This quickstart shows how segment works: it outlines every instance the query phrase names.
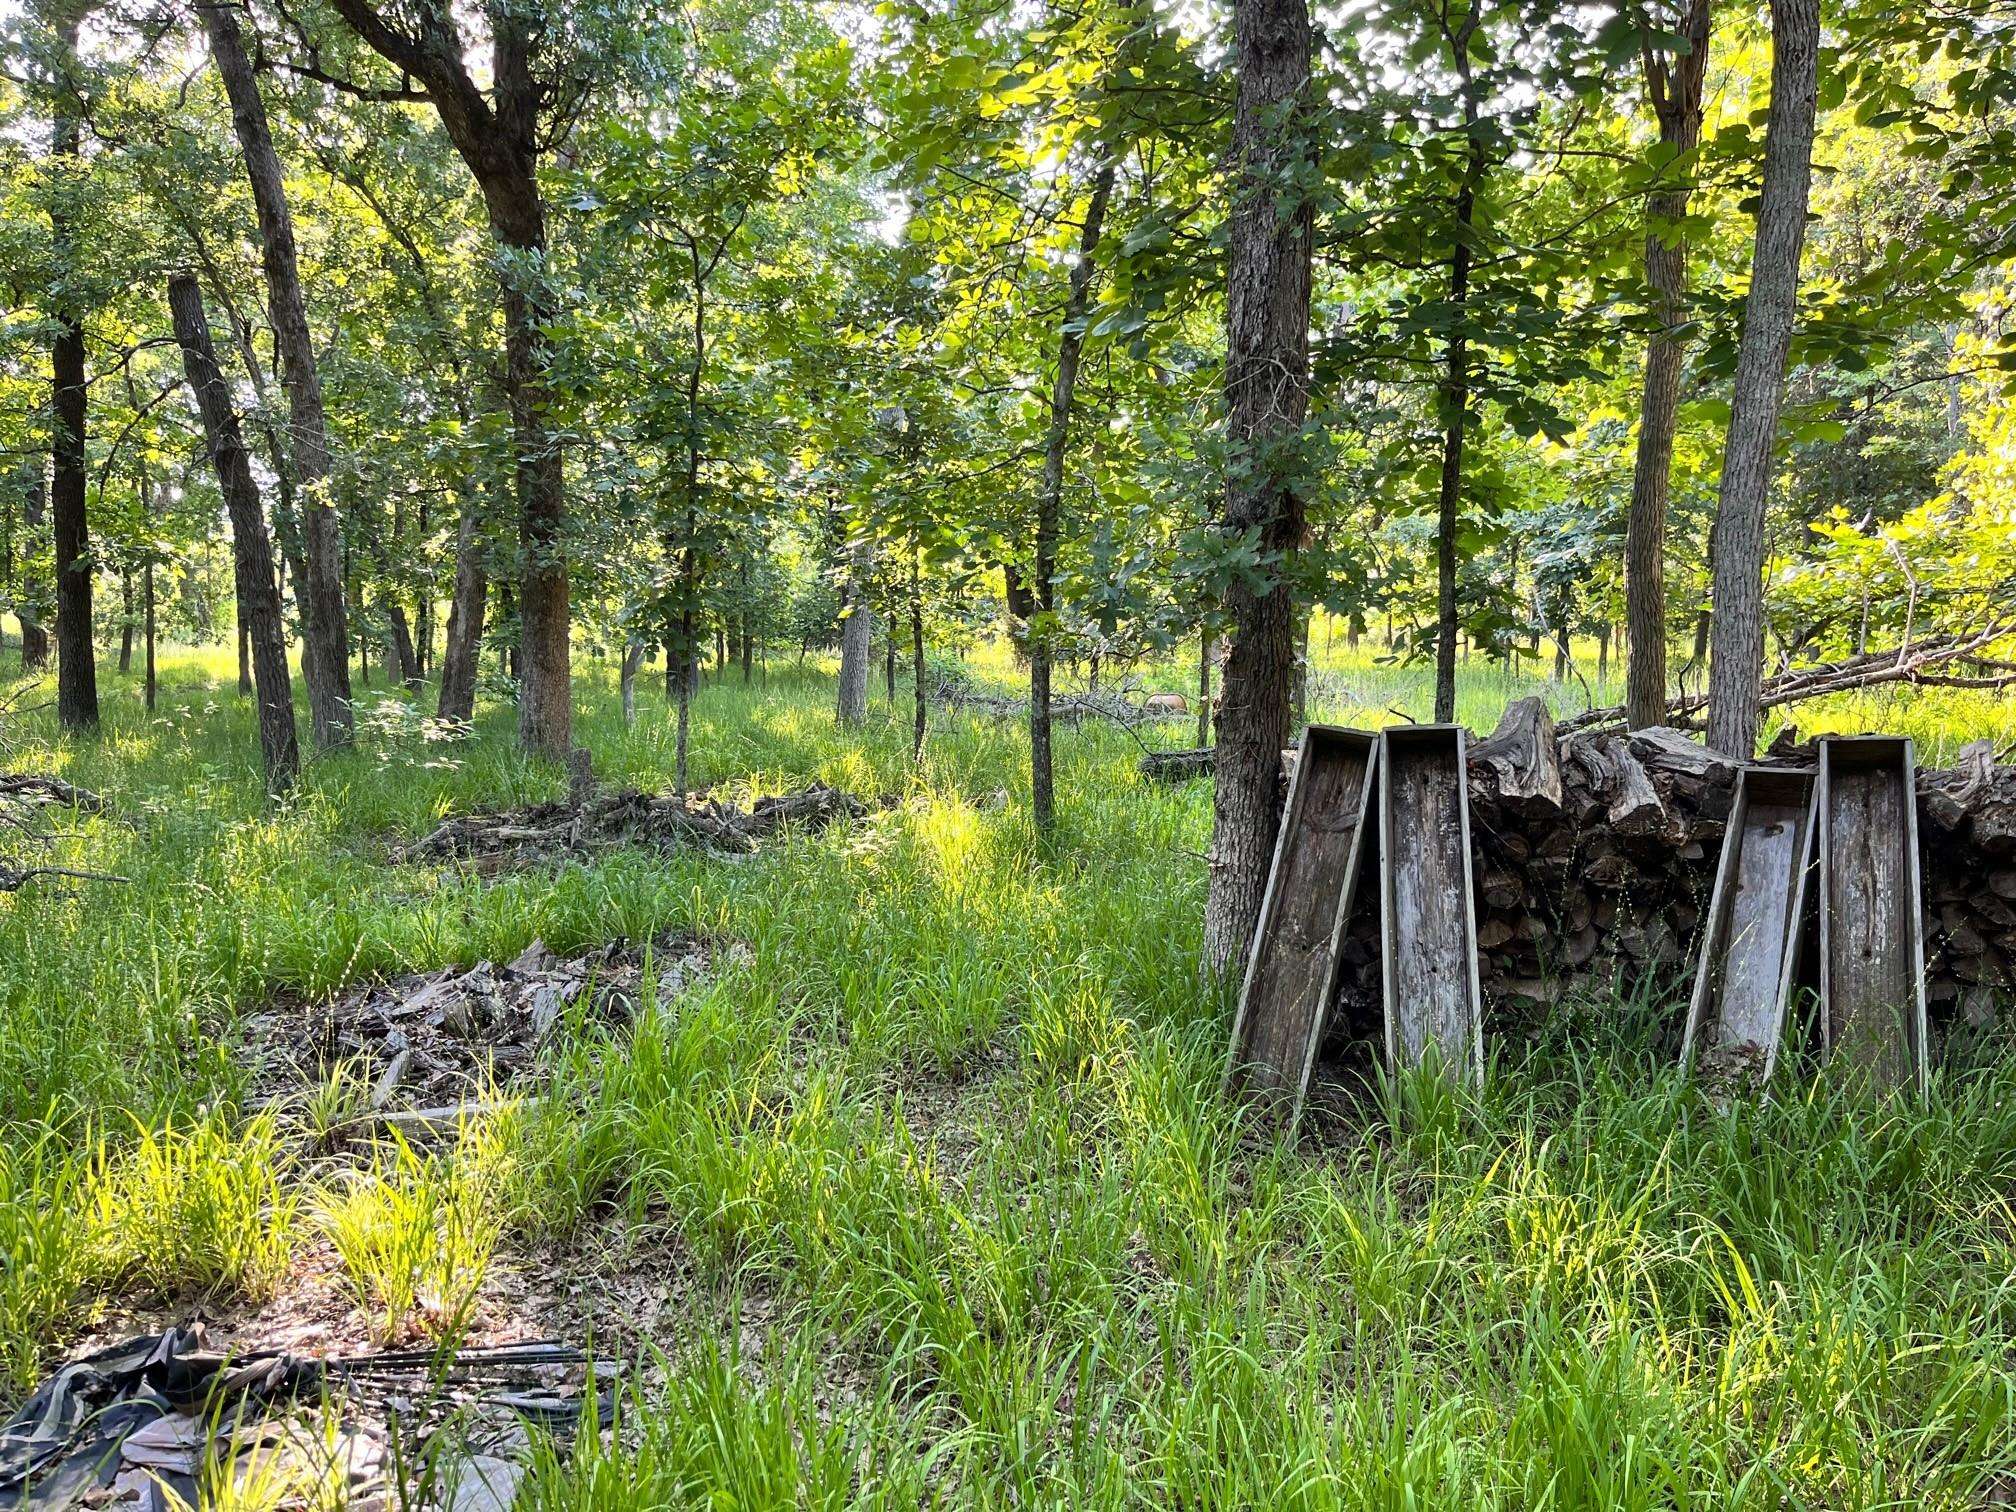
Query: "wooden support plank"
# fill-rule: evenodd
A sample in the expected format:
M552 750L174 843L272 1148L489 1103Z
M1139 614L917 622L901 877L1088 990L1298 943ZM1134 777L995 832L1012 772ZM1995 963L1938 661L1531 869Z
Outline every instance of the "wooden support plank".
M1483 1005L1478 973L1467 775L1467 731L1455 724L1393 727L1383 731L1377 760L1380 791L1381 915L1386 1042L1389 1065L1416 1066L1434 1047L1445 1070L1465 1080L1481 1081L1483 1070Z
M1828 738L1821 740L1816 804L1819 816L1819 983L1823 1053L1829 1058L1845 1053L1887 1088L1927 1085L1928 1059L1914 755L1910 739L1885 737Z
M1365 822L1373 789L1378 742L1374 734L1314 724L1305 731L1292 772L1287 803L1236 1014L1226 1074L1226 1086L1285 1105L1291 1121L1299 1116L1335 983L1339 945L1356 896L1366 843Z
M1682 1065L1699 1060L1702 1069L1721 1074L1755 1072L1767 1080L1774 1071L1799 962L1815 840L1813 775L1803 772L1750 766L1740 772L1707 919L1682 1048Z

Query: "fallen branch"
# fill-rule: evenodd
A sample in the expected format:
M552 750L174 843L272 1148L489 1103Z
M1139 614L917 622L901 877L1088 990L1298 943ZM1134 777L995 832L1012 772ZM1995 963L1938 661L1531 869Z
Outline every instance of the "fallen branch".
M0 861L0 892L16 892L28 882L45 876L85 881L112 883L130 883L131 879L120 875L92 872L56 866L37 866L17 870Z
M2016 633L2016 621L2000 621L1979 631L1903 647L1861 654L1841 661L1792 670L1765 680L1759 708L1769 709L1812 698L1899 683L1985 688L2016 686L2016 671L2005 677L1963 680L1933 673L1931 669L1969 658ZM1626 722L1622 705L1585 711L1560 722L1561 733L1620 728ZM1704 692L1668 701L1666 723L1680 729L1700 726L1709 700Z
M72 807L88 813L99 814L109 812L112 805L103 796L54 777L36 774L0 774L0 798L19 800L35 800Z

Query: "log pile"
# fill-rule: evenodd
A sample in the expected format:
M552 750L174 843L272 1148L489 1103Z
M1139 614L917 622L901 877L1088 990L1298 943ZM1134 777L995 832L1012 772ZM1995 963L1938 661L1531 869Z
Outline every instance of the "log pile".
M1481 976L1494 999L1552 1000L1566 980L1621 969L1627 977L1680 969L1690 961L1695 928L1707 904L1733 794L1735 767L1676 729L1662 727L1622 734L1586 730L1559 736L1543 703L1533 698L1513 704L1496 732L1472 747L1470 778Z
M1473 746L1470 776L1481 972L1488 996L1501 1006L1553 999L1574 977L1691 972L1733 794L1734 767L1677 729L1557 732L1537 699L1512 705L1495 734ZM1952 770L1920 769L1918 781L1928 996L1934 1018L1982 1020L2016 990L2016 768L1997 765L1986 741L1968 747ZM1765 757L1766 764L1811 769L1816 748L1782 737Z
M1928 955L1928 1009L1935 1018L1960 1015L1977 1024L2016 992L2016 768L1995 765L1992 745L1983 740L1964 749L1954 769L1919 773L1919 809L1926 947Z

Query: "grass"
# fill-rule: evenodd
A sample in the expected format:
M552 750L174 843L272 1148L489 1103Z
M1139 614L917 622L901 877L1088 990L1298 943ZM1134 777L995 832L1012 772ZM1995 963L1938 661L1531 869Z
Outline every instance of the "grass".
M1113 1506L1371 1508L1978 1507L2016 1483L2016 1056L1989 1044L1941 1070L1925 1103L1877 1103L1829 1080L1721 1110L1650 1053L1662 1001L1583 1001L1527 1037L1501 1039L1486 1091L1463 1097L1412 1078L1370 1089L1292 1146L1217 1095L1226 1003L1197 980L1209 788L1143 785L1128 735L1092 725L1061 737L1062 835L1046 848L1030 832L1019 725L937 715L922 769L909 768L907 716L836 733L825 673L781 668L766 687L710 686L696 705L696 779L747 794L818 780L899 801L864 822L734 862L636 853L486 881L384 864L384 846L456 810L554 794L562 779L511 754L508 709L485 708L476 741L446 746L389 706L357 754L317 763L285 809L259 803L253 726L213 652L171 656L157 720L115 679L99 741L61 740L36 716L13 763L106 790L124 818L78 821L59 854L132 884L0 899L0 1370L16 1390L106 1302L140 1287L224 1300L268 1290L306 1236L329 1236L360 1307L383 1333L451 1332L491 1253L622 1221L641 1260L693 1289L610 1434L535 1467L527 1507ZM620 1033L582 1027L555 1054L553 1089L430 1155L382 1145L334 1158L317 1136L354 1097L339 1085L282 1118L248 1112L233 1038L245 1009L368 976L678 929L745 940L748 956ZM668 784L672 730L653 697L625 731L607 669L591 663L580 687L581 733L605 781ZM1906 693L1801 713L1817 727L1907 729L1936 760L1977 734L2016 735L2010 712ZM1424 712L1420 673L1338 656L1316 678L1316 714L1352 723ZM1466 668L1461 714L1483 727L1528 681ZM722 1326L760 1296L761 1326Z

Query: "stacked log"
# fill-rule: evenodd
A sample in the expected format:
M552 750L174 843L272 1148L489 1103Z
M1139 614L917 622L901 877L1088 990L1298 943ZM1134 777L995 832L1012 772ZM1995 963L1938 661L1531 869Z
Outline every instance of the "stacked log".
M1983 1023L2016 993L2016 768L1995 765L1992 744L1982 741L1966 747L1952 770L1921 772L1919 783L1920 835L1928 967L1928 1008L1935 1018L1959 1016L1974 1024Z
M1512 705L1495 733L1472 747L1470 777L1480 974L1493 1000L1551 1001L1576 977L1675 973L1690 961L1695 929L1707 905L1734 791L1735 767L1674 728L1659 727L1625 734L1582 731L1559 737L1542 701L1530 698Z
M1639 980L1649 974L1691 972L1733 795L1734 766L1677 729L1558 734L1538 699L1515 703L1494 735L1473 745L1470 778L1482 977L1487 993L1501 1007L1554 999L1576 978ZM1997 766L1990 743L1968 746L1953 769L1919 771L1918 796L1928 1000L1935 1018L1983 1021L2016 991L2016 768ZM1764 764L1810 769L1818 763L1815 746L1780 737Z

